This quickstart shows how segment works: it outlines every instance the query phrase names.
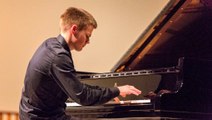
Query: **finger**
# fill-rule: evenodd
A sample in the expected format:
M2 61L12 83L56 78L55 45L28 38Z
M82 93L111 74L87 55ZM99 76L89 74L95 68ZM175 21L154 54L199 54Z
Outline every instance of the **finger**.
M121 94L122 97L126 97L126 94Z
M120 100L117 96L116 98L115 96L114 101L118 103L119 101L120 103Z
M140 91L141 93L141 91L133 86L130 86L131 89L139 93Z
M141 94L135 91L131 90L131 94L133 94L137 96Z
M132 90L139 94L141 94L143 92L137 89L134 89Z
M143 92L142 91L135 89L131 90L137 95L139 95Z
M136 95L138 95L142 93L143 92L139 90L133 86L132 87L131 85L130 90L132 90L132 92Z

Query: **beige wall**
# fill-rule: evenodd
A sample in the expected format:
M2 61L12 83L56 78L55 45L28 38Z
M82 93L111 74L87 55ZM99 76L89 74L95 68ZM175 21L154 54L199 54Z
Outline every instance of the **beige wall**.
M91 39L91 43L82 52L78 53L74 52L75 65L77 70L86 71L106 72L110 70L131 45L138 37L147 26L156 16L160 10L168 0L95 0L25 0L0 0L0 110L5 110L18 111L18 105L25 72L28 62L35 50L43 40L49 37L58 35L59 33L58 20L59 16L67 7L72 6L81 7L92 13L98 22L98 29L94 31Z

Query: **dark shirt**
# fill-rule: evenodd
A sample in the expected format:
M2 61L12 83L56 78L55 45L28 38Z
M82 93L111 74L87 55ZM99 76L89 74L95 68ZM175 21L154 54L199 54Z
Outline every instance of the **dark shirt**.
M74 68L72 57L70 51L70 49L67 44L63 37L60 34L58 37L48 39L41 44L41 45L37 50L30 61L28 66L22 91L21 101L19 106L20 112L19 112L21 120L36 119L36 120L40 119L44 120L45 119L58 119L66 117L65 113L66 101L69 97L73 100L82 105L95 105L102 104L106 102L119 95L119 91L118 88L105 88L96 86L92 86L85 84L81 83L76 76L76 72Z

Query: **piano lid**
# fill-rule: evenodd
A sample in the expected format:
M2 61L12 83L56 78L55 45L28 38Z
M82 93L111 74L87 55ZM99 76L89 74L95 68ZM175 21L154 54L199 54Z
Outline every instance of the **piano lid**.
M168 67L177 65L178 59L181 57L190 57L211 59L212 57L211 53L212 47L212 23L211 7L207 0L170 0L166 6L156 18L141 35L131 47L119 61L112 69L111 71L115 72L145 69L163 67Z

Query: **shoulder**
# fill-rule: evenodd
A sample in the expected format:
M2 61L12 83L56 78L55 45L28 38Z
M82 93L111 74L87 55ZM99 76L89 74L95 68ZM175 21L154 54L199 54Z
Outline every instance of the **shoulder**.
M73 71L74 67L72 57L70 51L67 51L63 46L58 40L56 37L54 37L47 39L44 43L44 44L48 50L49 49L54 55L53 61L53 65L55 65L61 68L66 69L72 69Z
M65 49L64 48L61 44L57 39L56 37L51 37L53 38L48 38L50 39L45 40L44 44L46 47L47 48L53 52L57 55L61 54L65 54L69 56L70 55L70 51L68 51Z

